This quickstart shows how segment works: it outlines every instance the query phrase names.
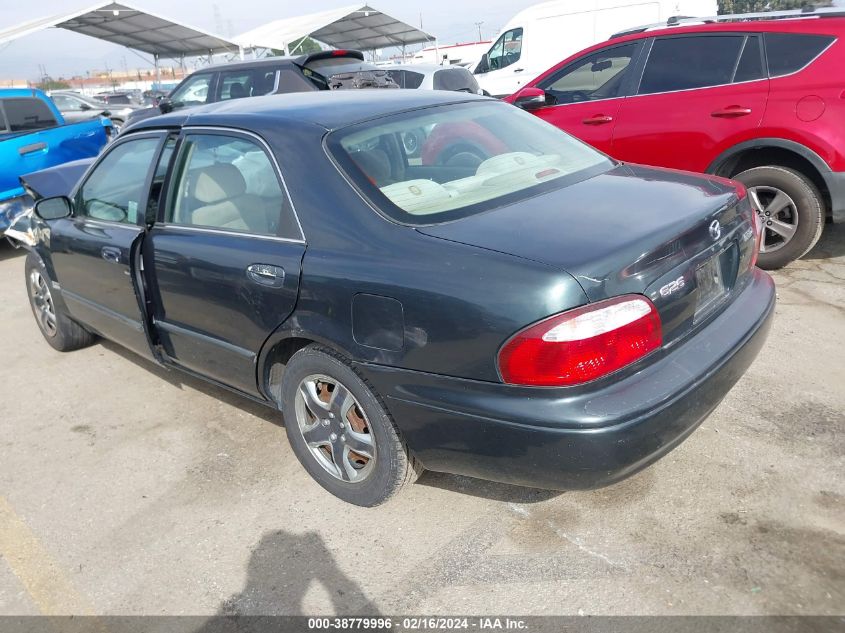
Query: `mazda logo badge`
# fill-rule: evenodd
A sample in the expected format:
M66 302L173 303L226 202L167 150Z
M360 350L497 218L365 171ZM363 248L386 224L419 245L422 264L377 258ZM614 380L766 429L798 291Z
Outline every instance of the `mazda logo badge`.
M719 220L714 220L709 226L709 233L711 237L715 240L719 239L721 235L721 226Z

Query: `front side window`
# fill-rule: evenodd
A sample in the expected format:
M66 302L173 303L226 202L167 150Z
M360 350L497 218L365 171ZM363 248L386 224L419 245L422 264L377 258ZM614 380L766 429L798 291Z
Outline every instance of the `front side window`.
M521 27L504 32L491 48L488 54L489 71L502 69L514 63L520 59L521 54L523 30Z
M829 46L834 38L828 36L804 34L772 33L766 33L764 36L770 76L775 77L796 72L806 66Z
M636 50L636 43L624 45L599 51L563 69L540 83L539 87L546 91L549 104L554 105L613 98L620 96L630 63Z
M131 224L143 224L145 216L142 206L145 195L146 177L160 139L150 137L123 142L110 151L94 169L79 191L75 207L75 214L101 220Z
M23 132L49 128L58 125L55 117L46 103L36 98L8 98L1 101L9 131L14 132Z
M640 83L639 94L650 94L730 84L732 80L737 61L745 39L745 35L705 36L679 37L655 39Z
M289 203L270 159L260 145L250 139L217 134L188 134L182 143L173 193L166 214L167 222L181 225L221 229L262 235L295 238L300 237Z
M427 224L455 219L521 200L609 170L613 164L604 155L538 118L510 105L496 102L482 102L442 106L390 116L341 129L328 135L328 147L344 171L385 215L405 224ZM403 139L412 134L418 137L423 149L412 154Z
M171 101L175 106L190 106L203 104L207 102L211 83L212 75L207 73L191 76L169 96Z

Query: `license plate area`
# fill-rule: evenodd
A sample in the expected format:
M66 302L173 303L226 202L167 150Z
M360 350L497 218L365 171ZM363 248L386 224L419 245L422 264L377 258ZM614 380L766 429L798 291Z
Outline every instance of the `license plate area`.
M726 275L730 249L724 249L697 267L695 275L698 292L698 297L694 317L694 322L698 322L709 314L715 309L726 299L733 281Z

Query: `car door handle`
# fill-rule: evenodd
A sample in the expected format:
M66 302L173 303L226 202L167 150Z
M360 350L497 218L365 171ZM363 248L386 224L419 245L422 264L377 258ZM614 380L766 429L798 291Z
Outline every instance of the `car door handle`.
M516 73L523 72L524 70L524 68L516 68L518 69L514 69L513 72Z
M711 117L722 118L735 118L750 115L753 109L740 106L729 106L725 108L717 110L711 113Z
M29 154L44 150L47 148L47 143L43 142L36 143L20 147L18 150L19 155L23 156Z
M247 277L252 281L260 285L275 288L281 288L284 284L285 273L284 269L278 266L263 264L253 264L247 267L246 272Z
M121 253L120 249L113 247L103 247L101 250L101 255L104 260L111 263L119 264L121 259Z
M608 115L597 115L583 120L582 123L586 125L601 125L609 123L613 121L613 117Z

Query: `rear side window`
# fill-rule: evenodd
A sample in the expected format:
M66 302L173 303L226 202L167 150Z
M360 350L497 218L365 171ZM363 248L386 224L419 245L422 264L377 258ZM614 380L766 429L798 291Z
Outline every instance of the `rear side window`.
M436 71L433 77L433 89L438 90L461 91L472 93L478 93L478 83L470 72L462 68L450 68Z
M289 203L270 158L258 144L245 138L214 134L189 134L183 141L178 161L177 175L172 202L168 204L166 220L171 223L190 226L206 227L261 235L299 238L300 234Z
M31 131L53 127L59 125L52 112L45 102L35 98L11 98L2 100L2 107L4 111L8 129L12 132L22 132Z
M423 74L411 71L403 70L388 70L387 73L390 78L401 88L410 89L417 89L421 85L424 78Z
M639 94L649 94L730 84L745 36L708 36L667 38L655 40L644 71L640 85Z
M834 39L833 37L817 35L776 33L768 33L764 35L770 76L774 77L793 73L805 67L823 51Z
M734 83L738 82L751 81L763 78L765 75L762 63L760 41L758 37L753 36L749 36L746 40L736 71L734 78Z

